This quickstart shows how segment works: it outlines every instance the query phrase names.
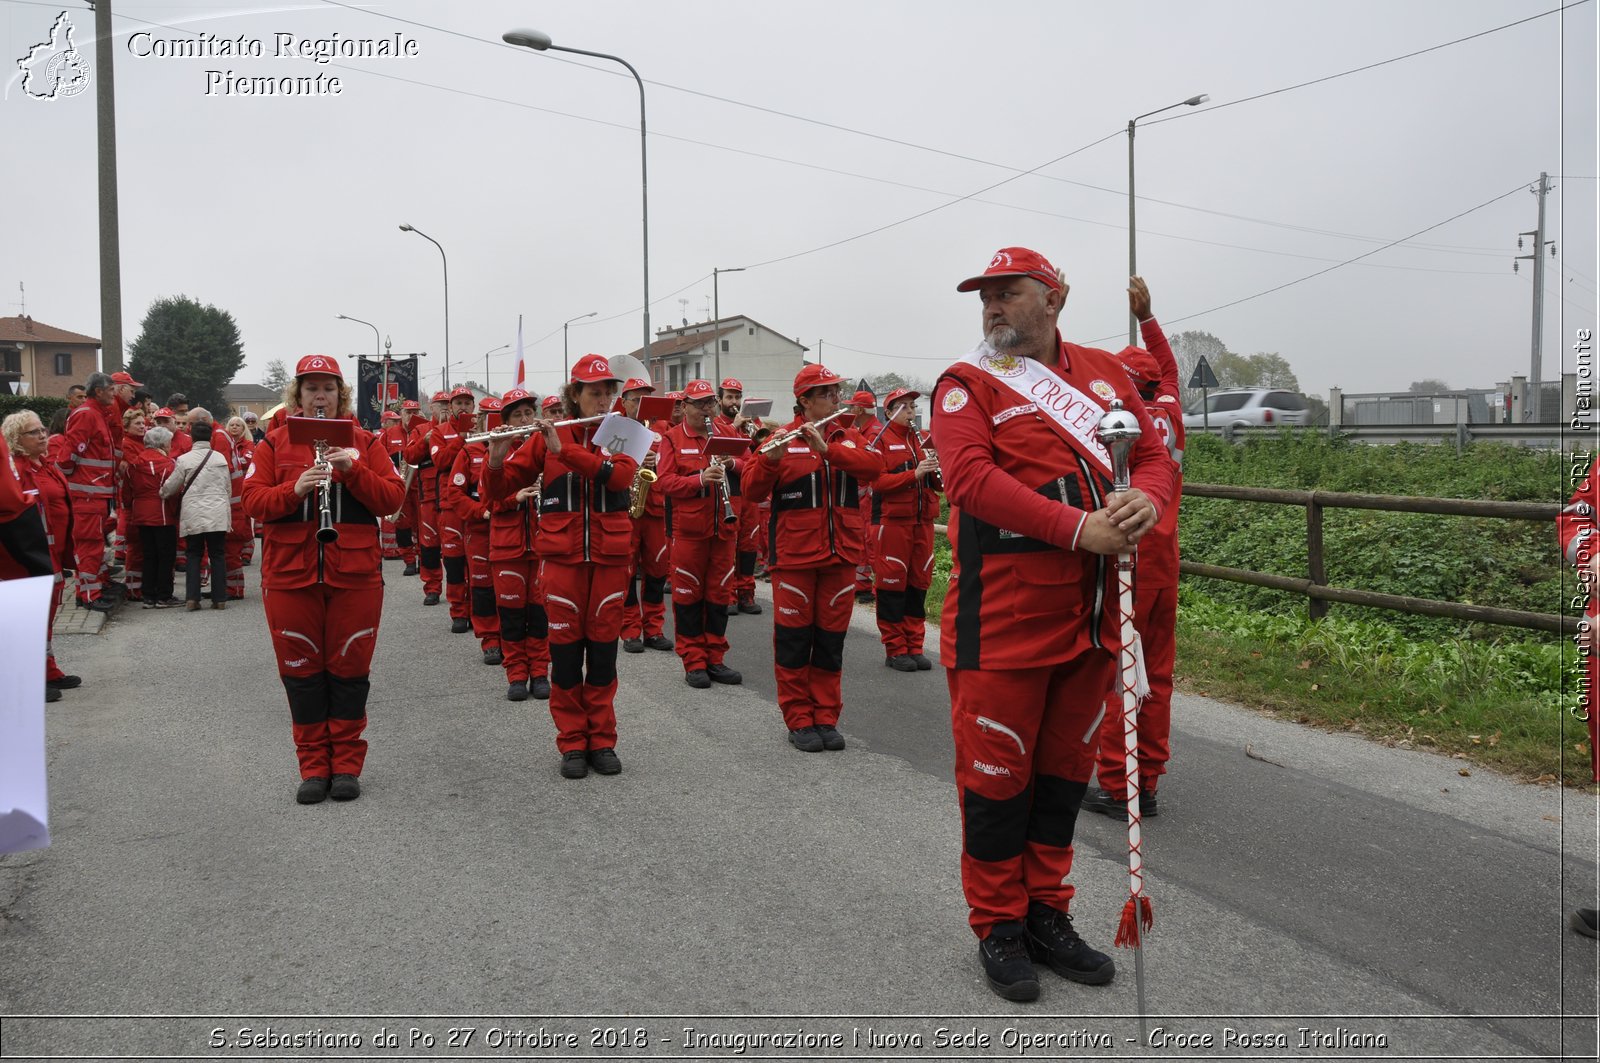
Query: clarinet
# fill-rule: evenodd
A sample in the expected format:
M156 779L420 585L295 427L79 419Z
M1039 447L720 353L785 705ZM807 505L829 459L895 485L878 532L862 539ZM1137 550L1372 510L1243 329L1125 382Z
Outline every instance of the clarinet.
M316 457L315 466L330 473L330 478L322 481L318 486L319 526L315 534L316 540L320 543L332 543L337 541L340 534L332 519L330 502L331 490L331 464L327 456L327 445L325 440L317 440L315 444ZM326 418L326 411L320 407L316 412L317 418Z
M717 484L720 516L720 521L725 525L737 523L738 517L731 501L731 491L726 476L727 459L723 456L711 459L724 473L724 479Z

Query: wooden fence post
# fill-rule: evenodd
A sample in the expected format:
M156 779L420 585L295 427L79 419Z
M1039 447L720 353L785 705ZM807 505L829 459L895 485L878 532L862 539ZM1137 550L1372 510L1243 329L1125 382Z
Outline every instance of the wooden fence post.
M1308 573L1311 584L1315 586L1327 586L1323 553L1323 507L1317 500L1314 490L1306 506L1307 522ZM1313 596L1309 601L1309 616L1312 621L1321 620L1328 612L1328 601Z

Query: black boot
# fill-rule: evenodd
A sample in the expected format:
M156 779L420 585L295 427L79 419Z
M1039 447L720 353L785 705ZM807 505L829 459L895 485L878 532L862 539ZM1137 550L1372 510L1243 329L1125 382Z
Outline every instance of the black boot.
M988 936L980 942L979 953L986 980L993 991L1004 999L1017 1002L1031 1002L1039 997L1040 985L1036 969L1030 959L1022 925L1014 922L996 924Z
M1025 925L1025 940L1029 956L1044 963L1062 977L1084 984L1101 985L1110 983L1116 974L1112 958L1088 946L1074 930L1070 915L1039 902L1032 902Z

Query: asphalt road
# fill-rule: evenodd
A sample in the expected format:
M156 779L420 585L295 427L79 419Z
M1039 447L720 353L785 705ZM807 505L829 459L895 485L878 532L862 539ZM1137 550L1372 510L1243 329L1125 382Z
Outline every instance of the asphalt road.
M770 615L730 619L730 663L746 674L744 687L690 690L673 654L621 655L619 777L561 780L545 704L505 702L503 678L392 563L373 683L365 796L350 805L296 806L288 717L256 595L222 613L124 610L98 635L61 639L61 659L87 683L48 709L52 848L0 858L0 1057L345 1055L731 1058L738 1035L798 1033L842 1044L744 1043L747 1058L1140 1055L1133 956L1119 949L1116 983L1089 989L1048 976L1038 1005L1006 1004L983 985L959 890L958 821L943 671L905 675L884 668L869 609L860 609L846 650L844 752L808 755L790 749L774 702ZM1596 946L1564 929L1566 911L1596 894L1596 800L1464 768L1463 762L1308 729L1204 699L1179 696L1161 817L1147 825L1148 884L1157 920L1143 955L1153 1058L1403 1055L1534 1058L1595 1055ZM1078 826L1076 925L1106 950L1127 891L1123 826L1090 814Z

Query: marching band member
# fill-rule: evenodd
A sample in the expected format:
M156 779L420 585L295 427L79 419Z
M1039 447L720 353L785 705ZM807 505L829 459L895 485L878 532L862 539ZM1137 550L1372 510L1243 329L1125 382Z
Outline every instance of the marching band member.
M629 581L622 628L622 649L631 653L642 653L646 647L671 652L674 644L664 636L665 588L671 562L663 497L658 484L648 490L644 513L634 520L634 572ZM630 377L622 387L621 400L626 416L637 418L640 398L656 389L646 380ZM645 458L642 466L653 474L658 471L659 440Z
M740 613L759 615L764 610L755 600L755 573L758 554L761 517L759 510L749 499L741 497L736 504L739 518L736 551L736 573L734 580L735 601L728 609L729 614ZM721 381L717 395L720 413L713 423L714 433L721 435L749 435L753 419L742 415L743 385L737 378L729 377Z
M876 434L874 449L885 459L886 473L872 485L872 516L877 604L876 619L888 666L902 672L931 670L932 662L922 654L925 624L925 601L933 570L934 521L939 514L938 461L925 452L912 421L919 392L903 387L891 391L884 402L890 420Z
M865 603L873 601L874 575L877 559L877 542L871 531L874 486L863 490L860 501L863 525L868 530L864 540L861 562L856 567L854 587L856 602ZM864 389L856 391L847 404L855 409L854 428L869 442L877 438L883 427L875 417L876 397L869 391Z
M1135 621L1150 691L1139 706L1137 748L1140 777L1140 813L1145 820L1158 815L1157 786L1170 758L1170 724L1179 574L1178 516L1181 497L1181 465L1185 443L1176 358L1159 324L1153 317L1148 289L1141 277L1130 278L1130 307L1139 323L1145 348L1128 347L1117 355L1143 401L1161 440L1179 471L1173 494L1158 523L1140 541L1137 554L1137 584L1135 588ZM1087 792L1081 808L1125 820L1127 812L1125 745L1120 690L1111 690L1100 732L1096 787Z
M416 421L410 431L404 453L406 462L418 467L415 486L418 493L417 518L420 578L423 586L425 606L439 605L443 580L438 497L440 468L432 458L437 446L432 436L438 425L448 421L451 397L443 391L433 394L430 404L432 419Z
M543 592L539 582L539 558L536 548L540 486L536 482L490 504L490 557L499 621L504 670L508 680L507 700L522 701L531 696L538 700L550 699L548 625ZM534 423L538 413L536 396L516 387L502 396L502 416L505 427L518 428ZM558 410L561 399L554 395L555 405Z
M490 568L490 519L488 505L479 498L479 486L487 445L483 443L463 443L441 490L442 504L450 508L460 526L465 547L470 596L470 621L472 630L479 640L484 665L498 666L504 663L493 578ZM501 401L493 396L486 396L478 401L483 430L491 430L500 424Z
M1030 956L1075 982L1104 985L1115 976L1113 960L1082 942L1069 917L1073 829L1093 765L1096 719L1115 681L1120 632L1116 611L1104 607L1118 593L1113 554L1131 549L1156 523L1173 490L1174 468L1133 386L1109 353L1062 342L1056 325L1068 290L1054 268L1036 251L1007 247L995 255L984 274L961 282L957 291L980 291L985 342L942 374L934 390L933 434L950 503L951 544L955 562L942 616L941 652L951 696L957 782L963 813L962 883L984 973L992 989L1007 1000L1036 1000L1040 984ZM1132 489L1111 496L1111 464L1093 433L1110 400L1120 398L1145 430L1130 454Z
M433 428L430 453L438 472L438 499L440 547L445 579L445 596L452 622L451 631L458 634L472 630L468 597L467 552L464 529L454 508L444 501L442 492L463 444L463 437L472 432L476 421L473 393L463 385L451 390L449 397L450 417Z
M481 489L490 506L543 479L537 543L549 625L552 693L550 701L563 777L574 779L586 776L590 767L602 774L618 774L622 765L616 753L616 662L632 540L632 523L627 514L631 485L638 466L630 456L604 452L594 440L595 423L558 427L547 421L508 458L512 440L491 439ZM569 418L602 417L612 405L620 381L602 355L588 354L574 363L564 399Z
M684 391L671 391L666 394L667 398L673 400L675 404L669 420L669 427L681 424L685 416L684 405Z
M370 666L381 616L383 588L377 517L400 507L402 486L378 439L354 425L355 448L328 447L325 464L319 463L314 447L290 442L288 428L275 429L257 446L243 486L243 505L249 517L265 522L261 573L263 605L290 709L301 777L295 800L303 804L358 798L367 745L364 738ZM311 354L301 359L284 397L285 409L306 417L352 418L351 395L335 358ZM319 511L324 498L339 535L333 543L318 541Z
M396 542L406 563L402 576L419 576L420 508L420 469L418 474L413 474L406 495L400 518L396 523ZM406 448L413 432L428 421L420 415L420 405L416 400L407 399L402 402L398 427L395 433L399 442L390 455L404 483L404 466L407 462Z
M397 411L385 410L381 416L378 437L393 464L404 449L405 432L400 426L400 415ZM402 506L400 519L392 520L386 514L380 521L380 545L384 561L403 559L404 555L399 542L399 522L403 517L404 506Z
M840 676L844 644L852 608L854 568L862 559L863 527L859 501L861 484L870 484L882 474L883 463L858 432L834 420L819 429L815 423L838 412L840 377L818 364L809 364L796 376L793 388L801 412L786 428L795 433L789 440L746 460L744 490L756 501L772 497L769 561L776 614L774 622L775 669L780 703L792 746L806 752L843 749L846 741L836 728L842 708Z
M726 631L736 566L737 523L724 523L722 509L723 489L736 513L740 499L738 462L714 463L706 445L714 433L711 415L717 400L708 380L692 380L685 386L685 422L668 430L661 444L661 474L655 489L671 501L673 529L671 557L676 649L683 663L687 685L701 690L714 683L741 684L742 674L723 663L728 647Z

